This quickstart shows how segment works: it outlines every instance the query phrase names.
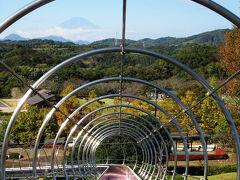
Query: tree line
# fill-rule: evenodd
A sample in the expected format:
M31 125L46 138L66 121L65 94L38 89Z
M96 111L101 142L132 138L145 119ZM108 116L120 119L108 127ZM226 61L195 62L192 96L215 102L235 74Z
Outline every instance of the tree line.
M33 82L40 78L45 73L53 67L70 57L90 50L108 46L96 45L78 45L71 43L65 43L46 40L30 40L17 42L1 41L0 44L0 56L1 60L12 68L28 82ZM206 79L215 75L218 79L222 79L226 77L226 73L221 64L220 65L219 45L205 44L186 44L188 45L176 46L164 46L160 45L145 47L150 50L162 53L176 59L185 64L197 72ZM85 81L91 81L102 78L119 76L120 72L120 60L121 58L119 53L107 53L93 56L77 62L61 70L57 74L52 80L57 83L61 83L70 79L79 79ZM150 81L154 81L168 79L172 77L183 78L190 78L187 74L171 64L156 58L138 54L132 53L126 55L124 63L124 76L129 76ZM4 68L0 67L0 97L11 97L11 88L23 88L23 85L20 83L8 72ZM61 87L57 87L59 93L63 90Z
M233 31L226 34L226 42L224 46L195 45L179 47L169 47L172 51L168 55L177 59L184 63L198 72L205 78L212 77L211 86L215 88L218 84L217 79L225 78L240 69L240 54L239 52L240 32L236 27ZM5 53L0 53L4 62L12 66L14 70L28 80L35 80L52 67L69 57L66 54L52 55L47 50L55 52L56 45L64 49L64 52L69 50L61 44L41 44L41 51L33 48L20 47L9 51L6 50L17 44L6 44ZM56 76L51 80L62 83L56 87L61 92L59 96L64 96L76 88L72 85L64 87L62 82L72 79L74 81L81 79L88 81L106 77L119 75L119 63L120 56L116 53L108 53L110 54L99 55L86 59L58 72ZM152 81L156 81L176 77L191 80L188 75L162 60L136 54L127 54L124 72L124 76L130 76ZM227 143L233 142L230 135L230 130L225 119L215 101L210 97L204 101L198 108L193 110L194 114L204 133L213 134L215 139L223 143ZM17 134L12 134L13 141L31 143L35 138L42 121L48 110L34 107L29 107L26 112L20 113L14 131ZM186 86L186 84L179 88L177 96L188 106L192 106L194 104L207 94L197 83ZM0 77L1 96L9 96L9 89L17 87L21 88L22 84L17 81L7 72L1 68ZM240 94L239 77L237 77L219 93L225 94L235 100L239 99ZM45 135L48 137L54 137L56 131L66 118L60 113L56 113L53 118L52 123L47 127ZM60 110L69 115L81 104L78 97L73 96L60 107ZM173 116L182 111L171 99L167 99L160 105ZM188 116L181 116L179 124L186 133L190 134L196 132L191 121ZM239 101L233 103L225 102L230 110L237 127L239 127ZM131 103L136 106L147 110L151 112L155 109L143 102L136 100L133 101L125 99L124 102ZM76 54L87 49L90 50L96 48L92 46L77 46L73 44L62 44L78 49L72 52ZM85 108L84 113L90 112L104 105L104 103L99 101ZM103 92L97 92L100 87L88 92L88 100L94 99ZM67 135L74 122L65 129ZM85 114L78 113L75 122ZM32 69L38 68L43 72L37 73ZM144 95L143 91L135 91L139 95ZM164 115L159 114L162 118L168 121ZM119 99L114 99L113 103L118 103ZM143 116L140 112L132 112L136 114ZM3 130L7 123L2 123ZM152 47L155 51L158 47ZM139 90L147 90L142 87ZM35 72L36 76L30 75ZM116 91L113 87L111 91ZM129 88L125 86L125 91ZM161 48L157 49L160 53ZM163 48L167 50L168 46ZM54 45L54 48L50 48Z

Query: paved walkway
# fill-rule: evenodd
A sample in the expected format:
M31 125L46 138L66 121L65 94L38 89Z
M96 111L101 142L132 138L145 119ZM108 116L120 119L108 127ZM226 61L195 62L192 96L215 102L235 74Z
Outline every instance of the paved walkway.
M99 179L101 180L137 180L137 179L130 169L126 166L121 166L113 165L115 166L110 166L106 173Z

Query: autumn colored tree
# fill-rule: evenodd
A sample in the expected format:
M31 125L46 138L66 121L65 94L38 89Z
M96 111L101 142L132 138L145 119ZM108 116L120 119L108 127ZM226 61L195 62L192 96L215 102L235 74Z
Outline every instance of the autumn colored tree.
M61 112L56 112L55 114L57 118L57 122L59 126L66 120L66 116L65 115L69 116L72 113L77 109L80 105L79 101L76 95L73 95L64 102L59 108ZM80 113L78 112L72 119L68 124L65 129L66 130L65 133L68 133L73 125L80 120ZM74 86L70 85L69 85L61 92L60 96L64 97L65 96L74 90ZM62 112L64 113L61 113Z
M220 48L220 54L222 55L221 64L225 70L228 76L232 75L234 73L238 70L240 69L240 29L236 27L232 29L232 31L225 34L225 45ZM228 87L226 90L227 94L231 96L240 96L240 78L239 76L235 78L230 82L229 81Z
M165 96L163 101L159 101L158 104L161 107L166 111L173 117L177 115L181 110L181 106L177 103L171 98L167 98ZM165 124L169 124L169 120L170 120L163 112L159 111L158 111L157 115L161 121Z
M146 102L141 100L135 99L132 104L134 106L145 110L149 112L154 111L154 107L150 105L150 104ZM135 109L129 109L130 112L134 114L141 115L145 115L146 117L146 114L145 113ZM141 95L139 96L146 99L146 97Z
M196 130L192 120L189 116L185 113L182 117L180 124L181 129L188 135L196 133ZM181 101L188 107L190 107L198 102L198 98L195 94L195 93L191 91L187 91L185 94L185 96L181 97ZM196 107L191 110L195 117L198 116L198 110Z
M101 107L105 104L103 101L94 101L96 102L92 103L85 108L84 108L83 112L85 115L95 110L100 108ZM97 98L98 97L97 94L96 90L94 89L90 91L88 95L89 98L88 99L89 101ZM96 112L98 113L94 113L91 117L91 119L93 119L98 116L101 115L101 111Z
M200 125L203 132L211 135L215 133L216 127L218 123L218 122L222 117L221 111L215 100L211 97L208 97L210 98L205 99L201 105L201 116Z
M114 97L113 102L114 105L116 105L120 103L120 98L118 97ZM116 108L115 106L114 111L114 112L119 111L119 108Z
M206 93L206 89L203 87L197 84L192 84L188 85L185 85L178 89L177 92L177 97L181 97L185 96L186 92L190 90L190 91L195 92L193 93L199 97L197 98L202 98L204 97Z

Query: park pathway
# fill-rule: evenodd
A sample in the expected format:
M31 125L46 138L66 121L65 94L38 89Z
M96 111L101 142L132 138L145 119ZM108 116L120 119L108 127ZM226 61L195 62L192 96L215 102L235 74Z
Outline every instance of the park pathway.
M101 180L138 180L138 179L133 173L127 166L113 165L111 166L110 166L108 170L106 172L100 179Z

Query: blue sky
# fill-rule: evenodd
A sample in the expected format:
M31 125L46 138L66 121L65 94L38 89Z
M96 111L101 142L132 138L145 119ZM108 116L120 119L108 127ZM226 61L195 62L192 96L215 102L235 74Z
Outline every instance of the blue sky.
M52 35L62 36L68 39L75 40L86 40L91 41L114 37L121 38L122 12L122 0L90 0L86 1L76 0L56 0L29 14L14 24L0 35L0 39L11 33L16 33L22 36L30 38ZM180 37L184 37L216 29L231 28L232 24L217 14L189 0L128 0L127 11L127 32L126 37L130 39L155 38L169 36ZM0 0L0 21L2 21L20 8L32 1L33 0ZM81 17L86 19L100 27L100 29L64 29L59 27L58 25L73 17ZM240 14L240 0L216 0L214 1L227 8L239 16Z

